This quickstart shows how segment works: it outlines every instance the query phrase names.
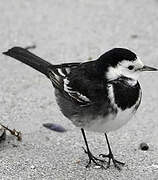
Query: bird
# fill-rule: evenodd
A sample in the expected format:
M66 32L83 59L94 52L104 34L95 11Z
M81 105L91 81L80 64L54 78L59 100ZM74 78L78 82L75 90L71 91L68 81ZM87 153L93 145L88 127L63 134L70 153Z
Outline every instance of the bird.
M11 57L35 69L45 75L51 81L53 86L55 89L55 95L57 103L59 106L61 111L65 117L72 121L73 124L81 129L86 148L83 148L88 157L88 163L85 168L90 167L92 163L105 168L104 164L106 161L106 168L109 168L112 162L116 168L120 170L125 163L115 159L108 138L107 133L118 129L128 122L136 112L141 102L142 96L142 91L138 79L141 72L148 71L158 71L156 68L144 65L140 58L132 51L126 48L114 48L106 52L94 60L82 62L69 63L65 63L54 65L41 58L24 48L20 47L14 47L3 53L3 54ZM90 150L85 132L85 130L88 131L104 133L108 148L108 154L99 154L98 156L94 156Z

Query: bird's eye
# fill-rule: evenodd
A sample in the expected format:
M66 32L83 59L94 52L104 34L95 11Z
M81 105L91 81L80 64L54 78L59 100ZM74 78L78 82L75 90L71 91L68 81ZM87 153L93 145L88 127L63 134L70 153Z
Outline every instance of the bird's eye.
M132 65L128 66L128 68L129 70L133 70L135 68L133 67L135 66Z

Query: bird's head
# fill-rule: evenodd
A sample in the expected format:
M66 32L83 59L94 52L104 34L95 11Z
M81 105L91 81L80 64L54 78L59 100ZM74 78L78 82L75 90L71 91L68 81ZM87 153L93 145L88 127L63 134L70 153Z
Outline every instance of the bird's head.
M99 60L101 60L106 66L106 77L109 81L118 79L119 78L123 76L134 81L137 81L140 73L144 71L157 71L158 69L144 65L137 55L131 51L127 49L121 48L115 48L111 50L100 56Z

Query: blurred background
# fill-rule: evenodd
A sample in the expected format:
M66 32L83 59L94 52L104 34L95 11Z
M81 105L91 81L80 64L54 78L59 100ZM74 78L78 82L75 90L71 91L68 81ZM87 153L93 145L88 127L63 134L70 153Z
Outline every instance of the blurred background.
M157 79L158 73L145 73L141 76L140 80L143 91L143 100L136 116L126 125L116 132L110 133L110 140L115 153L120 159L125 161L128 165L120 172L112 168L106 171L95 169L88 171L84 168L87 156L82 151L83 141L79 130L74 127L58 110L53 93L53 89L51 84L44 76L30 68L16 61L1 54L0 59L0 122L10 127L20 130L23 134L23 142L19 143L12 139L8 139L7 143L0 145L0 179L98 179L138 179L158 179L158 152L158 124L157 119L158 113L157 109L158 99L157 91L158 87ZM141 59L145 64L158 67L158 4L158 0L131 0L69 0L49 0L45 1L39 0L0 0L0 52L5 51L14 46L36 46L31 51L44 58L52 63L57 64L63 62L73 62L84 61L96 58L106 51L115 47L124 47L133 50ZM105 143L103 135L87 132L88 139L97 155L106 150ZM42 127L42 123L53 122L60 124L68 130L66 133L61 134L50 131ZM138 149L139 143L143 141L147 142L150 146L149 152L143 152ZM12 144L17 146L13 148Z

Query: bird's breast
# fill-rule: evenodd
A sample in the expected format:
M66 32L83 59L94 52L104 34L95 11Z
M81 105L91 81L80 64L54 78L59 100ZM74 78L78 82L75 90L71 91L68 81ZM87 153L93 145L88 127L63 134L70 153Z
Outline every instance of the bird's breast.
M138 82L134 85L132 86L127 83L128 82L120 81L116 81L116 82L109 84L107 88L108 88L109 97L111 102L114 105L112 106L116 106L122 110L124 110L128 109L132 107L135 107L135 104L136 106L137 109L141 101L141 97L142 95L140 86Z
M140 105L142 93L139 84L137 84L133 87L127 86L123 84L119 83L121 84L109 84L107 88L108 92L108 97L110 101L110 105L115 112L116 113L110 113L105 116L97 116L97 118L89 123L86 128L87 130L99 132L107 132L111 131L116 130L121 127L129 121L135 113L139 106Z

